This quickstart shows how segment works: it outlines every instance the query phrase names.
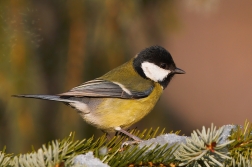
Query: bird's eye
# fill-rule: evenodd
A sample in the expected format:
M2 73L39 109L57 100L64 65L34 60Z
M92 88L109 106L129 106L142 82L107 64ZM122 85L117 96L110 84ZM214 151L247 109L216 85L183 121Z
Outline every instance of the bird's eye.
M167 64L165 63L161 63L160 66L161 68L166 69L167 68Z

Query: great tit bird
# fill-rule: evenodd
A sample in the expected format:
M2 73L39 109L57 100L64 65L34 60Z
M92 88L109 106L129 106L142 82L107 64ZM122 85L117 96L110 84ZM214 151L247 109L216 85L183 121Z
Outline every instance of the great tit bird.
M140 140L126 131L124 129L139 121L152 110L159 99L163 91L167 86L175 74L182 74L186 73L182 69L177 68L169 52L161 46L151 46L151 47L144 49L133 58L124 64L112 70L100 77L84 83L79 86L73 88L67 92L54 95L13 95L16 97L33 98L56 101L62 102L76 109L83 119L88 123L106 132L117 131L124 133L135 140Z

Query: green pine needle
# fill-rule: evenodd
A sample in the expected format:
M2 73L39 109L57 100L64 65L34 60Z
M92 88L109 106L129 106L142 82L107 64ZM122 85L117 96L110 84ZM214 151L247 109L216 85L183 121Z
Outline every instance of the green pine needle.
M232 156L233 160L229 163L234 166L236 165L239 166L244 166L244 167L248 166L252 166L252 124L250 123L246 120L243 127L239 126L233 131L230 137L230 140L234 140L236 141L232 143L229 148L230 150L230 155Z
M217 166L221 167L226 160L227 159L231 159L228 154L229 154L228 151L227 146L234 141L228 141L224 143L220 143L221 137L221 135L223 131L223 127L222 127L217 130L215 126L214 127L212 123L211 128L206 129L203 125L202 131L197 130L192 132L191 137L186 138L186 143L181 143L180 147L176 153L175 152L176 159L180 161L179 167L180 166L197 167L204 166L209 167L213 167Z

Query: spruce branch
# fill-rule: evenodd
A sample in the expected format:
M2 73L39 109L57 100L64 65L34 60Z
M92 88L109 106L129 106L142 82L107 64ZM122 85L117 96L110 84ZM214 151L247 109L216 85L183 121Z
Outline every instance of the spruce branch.
M11 156L13 155L9 154L5 154L6 147L5 146L1 152L0 150L0 166L7 166L9 163L11 159Z
M229 145L233 142L233 140L229 141L223 141L221 136L223 132L224 128L225 127L222 127L217 130L215 126L212 123L211 128L206 129L203 125L202 131L197 130L192 132L191 137L186 138L186 143L181 143L179 148L177 152L175 154L176 159L180 161L179 166L197 167L204 166L208 167L223 166L223 164L226 160L227 159L231 159L227 147Z
M252 124L250 123L246 120L243 127L241 126L236 126L236 127L231 134L230 139L235 141L230 145L230 155L232 156L232 160L230 164L234 166L236 165L239 166L244 166L244 167L248 166L252 166Z
M164 129L160 132L158 128L154 130L153 129L145 130L141 132L138 130L133 130L129 132L143 139L144 141L137 145L130 145L122 148L122 143L129 139L125 136L118 135L109 140L107 138L105 134L96 140L92 137L88 139L78 140L74 140L74 133L72 133L67 137L62 140L56 140L44 145L36 151L34 150L30 153L17 155L7 154L5 152L5 147L0 153L0 166L7 167L18 166L31 167L65 167L72 166L76 167L93 166L95 164L99 164L105 167L109 166L113 167L122 166L176 166L199 167L213 167L217 166L230 167L251 167L252 151L252 127L250 122L246 121L243 127L231 125L226 125L218 129L212 124L210 128L206 129L204 126L201 131L197 130L192 132L191 137L182 136L176 135L179 133L164 134Z

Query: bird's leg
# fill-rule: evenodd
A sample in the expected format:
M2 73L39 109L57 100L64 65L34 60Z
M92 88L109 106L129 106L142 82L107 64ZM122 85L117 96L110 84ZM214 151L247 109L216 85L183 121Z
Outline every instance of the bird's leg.
M133 135L130 133L126 131L120 127L116 127L115 130L124 134L133 139L135 143L138 143L142 141L141 139L134 135Z

